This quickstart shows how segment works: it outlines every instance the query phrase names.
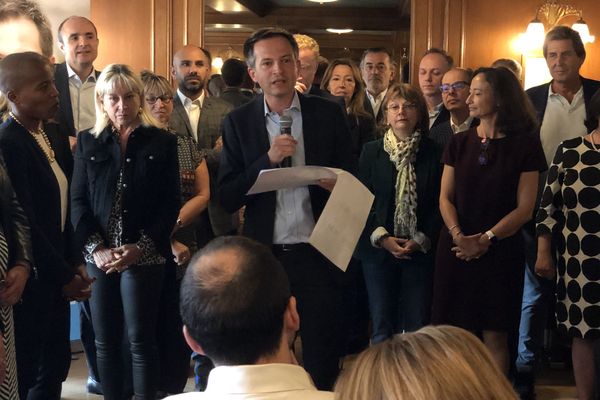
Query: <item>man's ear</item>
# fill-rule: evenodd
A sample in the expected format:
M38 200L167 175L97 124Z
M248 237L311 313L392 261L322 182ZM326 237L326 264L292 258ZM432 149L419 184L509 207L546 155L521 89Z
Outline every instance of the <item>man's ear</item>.
M256 77L256 75L254 69L250 67L247 68L248 74L252 80L252 81L256 83L257 82Z
M5 95L8 100L13 103L16 103L18 99L18 97L17 93L13 90L9 90Z
M177 79L176 72L176 68L172 65L170 68L171 77L176 80Z
M291 331L294 335L300 328L300 318L297 309L295 296L291 296L288 302L286 309L284 313L284 330Z
M186 326L184 324L183 329L183 334L186 341L189 347L195 352L200 354L205 355L205 354L202 348L198 343L189 333Z

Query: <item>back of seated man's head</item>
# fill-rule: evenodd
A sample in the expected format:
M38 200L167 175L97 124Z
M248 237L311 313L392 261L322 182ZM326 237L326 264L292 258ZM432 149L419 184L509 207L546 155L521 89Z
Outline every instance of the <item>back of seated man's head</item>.
M274 355L279 350L284 328L284 314L292 297L287 276L283 268L267 247L247 238L236 236L215 238L192 259L182 283L180 309L188 341L192 339L201 347L202 351L218 365L243 365L254 364L259 360Z
M234 58L230 58L225 61L222 66L221 71L222 78L225 83L227 87L241 87L244 82L245 76L248 75L246 64L242 61Z

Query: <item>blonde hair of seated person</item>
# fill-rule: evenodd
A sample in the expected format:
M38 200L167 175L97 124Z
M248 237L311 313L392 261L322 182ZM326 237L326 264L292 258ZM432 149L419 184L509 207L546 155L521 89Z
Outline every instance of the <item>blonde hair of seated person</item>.
M340 377L335 387L336 399L343 400L433 400L437 399L452 400L519 400L506 378L499 370L488 351L480 340L470 333L460 328L449 326L427 326L415 332L397 335L390 339L369 348L359 355L355 362Z

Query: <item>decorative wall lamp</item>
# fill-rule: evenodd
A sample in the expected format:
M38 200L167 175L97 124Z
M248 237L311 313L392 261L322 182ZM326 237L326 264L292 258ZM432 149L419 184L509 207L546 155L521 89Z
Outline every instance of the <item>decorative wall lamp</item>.
M546 2L538 7L535 18L528 25L526 33L526 38L529 43L534 43L540 47L543 43L545 32L545 28L550 29L558 25L563 18L570 17L576 17L579 19L572 25L572 29L578 31L584 44L594 42L595 36L590 35L589 27L582 18L582 10L575 7L569 4L559 2L558 0L546 0Z

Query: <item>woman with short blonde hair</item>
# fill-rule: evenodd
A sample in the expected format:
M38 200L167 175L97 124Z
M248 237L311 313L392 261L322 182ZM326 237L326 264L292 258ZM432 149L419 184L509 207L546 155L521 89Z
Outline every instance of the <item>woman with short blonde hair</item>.
M345 400L430 400L434 399L455 400L518 400L517 396L481 341L470 333L460 328L449 326L427 326L415 332L395 336L364 351L347 371L343 372L336 385L336 399Z

